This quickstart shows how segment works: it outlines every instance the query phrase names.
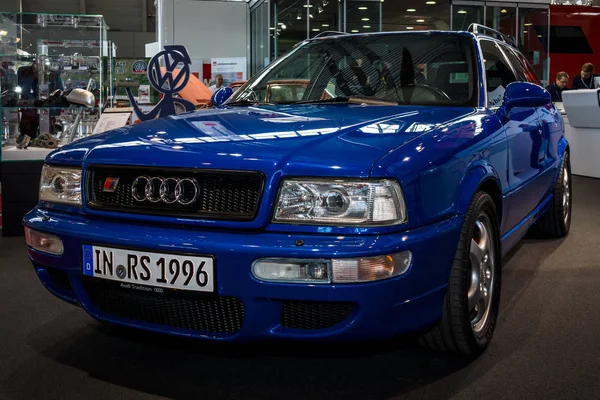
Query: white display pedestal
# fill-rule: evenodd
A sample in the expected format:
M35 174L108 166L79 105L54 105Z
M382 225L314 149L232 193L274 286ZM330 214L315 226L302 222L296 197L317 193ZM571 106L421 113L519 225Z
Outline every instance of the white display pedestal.
M565 125L565 135L569 143L571 168L572 174L596 178L600 178L600 89L587 90L567 91L563 92L563 101L562 106L564 107L563 118ZM562 110L561 104L557 104L557 107Z
M2 161L23 161L40 160L44 160L47 155L55 149L50 149L34 147L29 147L26 149L19 149L14 146L7 146L2 148Z

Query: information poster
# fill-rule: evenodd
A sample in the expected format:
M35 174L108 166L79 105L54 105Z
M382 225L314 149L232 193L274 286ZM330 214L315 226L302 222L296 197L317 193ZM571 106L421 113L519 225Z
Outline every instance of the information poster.
M247 78L247 61L246 57L235 57L233 58L215 58L211 59L211 80L210 85L214 84L216 75L220 74L223 75L224 81L224 85L227 86L232 82L246 80Z
M134 94L138 93L137 103L156 103L159 99L159 95L149 84L149 80L147 76L147 71L149 58L114 58L114 75L117 87L115 89L115 96L116 100L128 100L125 89L125 87L119 87L119 85L135 83L141 85L132 90ZM142 97L140 101L139 96Z
M140 85L138 89L138 103L145 104L150 103L150 85Z

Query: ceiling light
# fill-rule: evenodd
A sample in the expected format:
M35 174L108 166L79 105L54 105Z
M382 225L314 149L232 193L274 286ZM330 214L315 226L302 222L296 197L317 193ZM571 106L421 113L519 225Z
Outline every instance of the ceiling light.
M358 7L359 10L367 10L368 8L363 6L362 7Z
M427 1L426 4L429 5L435 5L436 3L436 1Z
M423 19L417 19L416 22L420 23L424 23L426 21Z
M358 33L360 31L358 30L353 30L350 32L354 33Z
M458 14L467 14L467 11L465 10L460 10L459 9Z
M542 38L542 35L537 35L538 38Z
M524 26L531 26L534 24L530 23L525 23Z
M0 30L0 36L6 36L8 33L6 30Z
M506 9L502 9L501 12L502 13L507 13L507 10Z
M270 30L275 30L275 28L273 27L271 27Z
M410 8L405 11L409 12L416 12L416 9L412 8Z
M314 7L311 5L305 5L302 7L309 8Z
M368 21L371 19L367 18L362 18L361 21Z
M364 25L363 28L364 28L368 29L372 27L369 25Z
M528 31L525 31L522 33L527 34L528 34Z
M319 28L313 28L312 31L317 32L321 31L320 30Z
M281 27L282 29L286 29L288 27L284 24L282 24Z
M331 25L327 24L322 24L322 27L328 27Z
M408 30L412 30L415 28L411 26L407 26L406 29Z

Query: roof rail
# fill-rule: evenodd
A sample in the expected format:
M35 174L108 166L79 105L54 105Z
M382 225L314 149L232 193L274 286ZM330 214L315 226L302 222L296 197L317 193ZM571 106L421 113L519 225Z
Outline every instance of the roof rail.
M316 35L314 38L326 37L331 36L348 35L348 33L336 31L325 31Z
M474 23L468 27L467 31L477 34L482 34L493 37L502 41L513 47L517 47L514 39L509 36L502 33L498 31L483 25Z

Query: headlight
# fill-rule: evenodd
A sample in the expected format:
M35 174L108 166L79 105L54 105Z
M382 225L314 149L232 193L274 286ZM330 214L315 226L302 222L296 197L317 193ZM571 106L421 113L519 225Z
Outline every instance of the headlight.
M398 182L391 180L377 180L361 181L341 179L337 180L305 180L287 179L281 185L274 217L274 222L289 222L293 223L378 226L398 224L407 222L406 208L402 192Z
M59 167L44 165L41 175L39 199L43 201L73 205L82 205L81 194L81 182L82 172L80 168L63 167Z

